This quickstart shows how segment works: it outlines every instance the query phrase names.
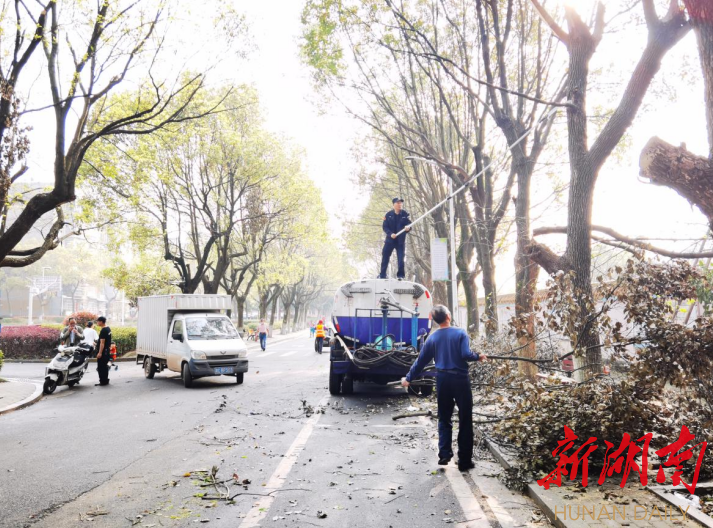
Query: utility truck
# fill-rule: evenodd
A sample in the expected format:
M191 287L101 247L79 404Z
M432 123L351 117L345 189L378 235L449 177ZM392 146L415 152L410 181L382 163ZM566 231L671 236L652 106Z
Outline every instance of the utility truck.
M353 394L355 382L370 382L382 385L394 384L408 373L431 329L430 311L434 305L427 287L420 284L403 280L385 279L369 279L347 283L341 286L335 295L332 317L335 334L330 341L330 359L329 390L331 394ZM435 374L432 367L426 369L421 379L413 381L409 389L411 393L422 396L429 395L433 390Z
M145 297L138 299L137 364L143 364L145 378L152 379L156 373L166 369L180 373L185 388L191 387L196 378L224 375L235 377L237 384L243 384L244 374L248 369L247 348L228 316L231 309L231 298L227 295L195 294L182 294Z

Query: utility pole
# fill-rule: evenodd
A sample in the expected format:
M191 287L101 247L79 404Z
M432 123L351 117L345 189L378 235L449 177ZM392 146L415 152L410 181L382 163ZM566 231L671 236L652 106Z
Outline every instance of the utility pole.
M452 191L452 180L450 176L447 176L448 180L448 193L450 197L449 202L449 214L450 246L451 271L452 311L451 318L454 325L458 326L459 315L458 300L458 284L457 275L456 254L455 245L456 247L455 228L454 203L454 197Z

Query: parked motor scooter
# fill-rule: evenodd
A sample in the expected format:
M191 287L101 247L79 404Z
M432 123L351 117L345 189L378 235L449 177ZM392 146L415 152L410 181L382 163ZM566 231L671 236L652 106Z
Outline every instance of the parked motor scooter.
M56 350L57 354L47 366L45 370L45 380L43 388L44 394L52 394L58 386L67 385L71 387L78 384L87 370L89 363L88 359L92 352L91 346L83 343L76 346L72 346L68 347L60 345Z

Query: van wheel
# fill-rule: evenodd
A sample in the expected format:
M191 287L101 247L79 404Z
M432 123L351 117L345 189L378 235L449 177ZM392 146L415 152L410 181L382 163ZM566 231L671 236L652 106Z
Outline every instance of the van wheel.
M55 390L57 386L57 384L56 380L51 379L47 379L44 383L43 388L43 393L48 395L53 393Z
M342 387L341 385L342 393L343 394L348 395L353 394L354 389L353 388L353 378L350 376L345 376L342 381Z
M244 379L244 373L238 373L234 376L236 376L236 381L238 385L243 383Z
M339 395L341 391L342 379L343 375L337 374L333 372L333 365L330 361L329 387L330 394L335 395Z
M193 380L192 374L191 374L188 363L184 363L182 367L182 378L184 385L185 388L189 388L192 386Z
M157 371L156 366L152 359L148 357L144 359L144 373L146 379L153 379L156 372Z

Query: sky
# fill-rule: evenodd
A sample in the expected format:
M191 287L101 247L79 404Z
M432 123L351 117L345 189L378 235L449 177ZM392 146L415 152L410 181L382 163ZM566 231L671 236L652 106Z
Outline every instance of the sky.
M344 234L344 220L355 219L368 200L368 195L353 182L358 166L352 148L362 140L367 131L338 105L318 105L308 71L299 58L300 15L304 0L273 0L269 2L233 0L233 9L244 14L249 28L249 53L245 56L220 56L220 46L201 35L186 35L187 46L194 37L198 49L213 49L220 64L213 73L215 79L223 78L254 85L257 89L267 128L304 149L307 172L321 196L329 217L330 232L337 238ZM618 161L607 163L600 175L595 195L594 223L605 225L631 236L698 238L706 233L704 217L673 191L653 186L641 181L638 175L638 156L644 144L654 134L673 144L685 142L689 150L701 154L707 152L701 84L692 33L666 57L661 71L627 137L629 147ZM645 42L645 35L640 29L606 35L592 61L592 69L601 71L601 86L611 87L606 92L590 94L590 103L606 105L616 98L616 89L623 86L627 79L622 73L629 71ZM512 255L509 251L498 259L497 268L501 294L514 291ZM32 149L29 162L36 179L51 176L52 158L38 149ZM32 141L51 140L53 124L46 113L32 115ZM552 212L541 221L551 225L564 225L564 209ZM561 249L565 237L554 235L540 239L557 250ZM535 195L547 182L533 180ZM560 177L566 181L568 167L563 163ZM586 10L588 0L579 0L576 7ZM559 126L564 126L564 115L558 118ZM690 242L675 247L683 250ZM683 77L681 71L694 72Z

